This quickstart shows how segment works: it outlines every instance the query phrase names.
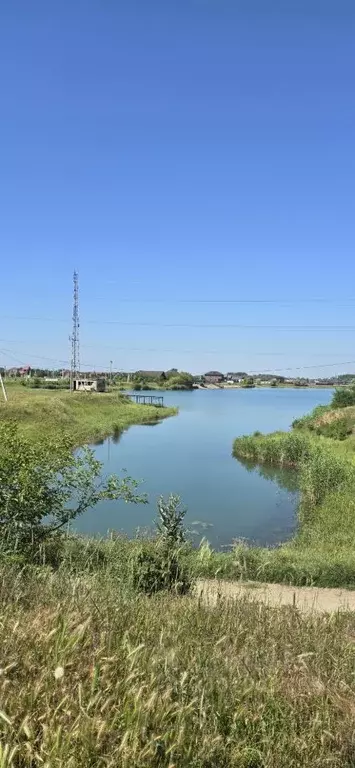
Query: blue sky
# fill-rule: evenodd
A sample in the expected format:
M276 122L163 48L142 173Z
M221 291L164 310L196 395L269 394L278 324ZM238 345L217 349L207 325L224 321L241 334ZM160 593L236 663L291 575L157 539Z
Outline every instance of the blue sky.
M80 281L81 360L89 366L130 369L178 367L198 372L214 368L225 370L269 370L316 366L308 373L325 375L355 368L342 362L355 360L354 214L355 126L354 73L355 6L353 2L200 0L11 0L0 8L1 264L0 365L21 362L54 366L68 359L73 267L78 268Z

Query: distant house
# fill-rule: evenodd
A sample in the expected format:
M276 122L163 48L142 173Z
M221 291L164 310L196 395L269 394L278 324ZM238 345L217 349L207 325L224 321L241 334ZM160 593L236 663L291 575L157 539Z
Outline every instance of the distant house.
M73 379L73 391L78 392L105 392L106 387L106 383L104 379L100 378L94 379L84 378L79 379Z
M204 379L205 383L210 384L216 384L220 383L224 380L224 376L221 372L215 371L210 371L204 374Z
M315 380L310 383L317 385L318 386L336 386L337 382L333 379L321 379L319 380Z
M29 377L31 374L31 368L28 364L27 366L19 367L20 368L14 367L10 368L6 370L6 376L9 377Z
M247 373L243 372L227 372L226 377L227 381L235 383L239 383L245 379L246 377L247 379Z
M18 372L21 377L29 377L31 374L31 367L28 365L19 368Z

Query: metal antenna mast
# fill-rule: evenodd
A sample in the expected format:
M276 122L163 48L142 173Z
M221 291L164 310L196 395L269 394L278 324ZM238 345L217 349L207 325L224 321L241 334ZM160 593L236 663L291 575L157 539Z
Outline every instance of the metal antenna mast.
M76 270L74 270L73 279L73 297L72 336L70 337L72 350L71 359L71 367L70 388L72 392L74 388L74 380L80 376L80 354L79 331L80 324L79 321L79 297L78 278L78 274Z

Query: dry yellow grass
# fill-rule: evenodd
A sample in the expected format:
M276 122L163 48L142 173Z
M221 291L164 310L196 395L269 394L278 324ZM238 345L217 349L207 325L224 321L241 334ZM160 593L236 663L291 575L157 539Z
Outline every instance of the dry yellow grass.
M78 578L41 571L18 575L8 569L0 572L0 635L1 657L0 768L39 768L46 765L73 768L306 768L351 768L355 761L354 714L355 615L301 616L294 608L273 609L242 599L230 604L219 601L211 608L200 601L166 595L146 598L120 592L116 582L104 575Z

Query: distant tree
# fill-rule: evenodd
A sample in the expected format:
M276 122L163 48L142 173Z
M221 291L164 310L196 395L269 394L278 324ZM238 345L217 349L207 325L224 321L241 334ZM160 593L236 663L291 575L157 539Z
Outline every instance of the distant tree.
M332 408L341 408L355 405L355 387L351 387L346 389L336 389L333 396L332 402L331 404Z
M355 384L355 381L354 374L341 374L343 375L339 375L336 379L337 383L342 384Z
M186 372L180 372L175 376L168 379L167 387L170 389L192 389L194 382L194 377L190 373Z
M254 388L255 386L254 378L252 377L248 377L243 380L242 385L243 388Z
M175 378L178 374L178 369L176 368L172 368L165 372L166 379Z

